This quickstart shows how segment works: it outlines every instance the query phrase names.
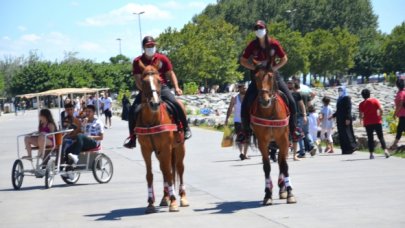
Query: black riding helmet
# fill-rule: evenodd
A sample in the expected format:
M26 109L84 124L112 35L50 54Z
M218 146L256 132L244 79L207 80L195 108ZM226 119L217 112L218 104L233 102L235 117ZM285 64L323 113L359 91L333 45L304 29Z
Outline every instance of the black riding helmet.
M145 47L145 45L151 44L155 45L156 43L153 37L151 36L145 36L142 41L142 46Z
M267 29L266 23L262 20L257 20L254 26L254 30L261 29Z

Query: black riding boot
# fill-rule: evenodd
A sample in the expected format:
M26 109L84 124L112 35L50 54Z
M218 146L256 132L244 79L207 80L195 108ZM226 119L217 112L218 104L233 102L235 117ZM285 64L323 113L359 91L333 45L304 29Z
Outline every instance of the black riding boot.
M185 120L181 120L182 123L184 127L184 135L185 139L188 139L192 137L191 129L189 127L188 122L185 118Z
M141 93L139 93L136 97L135 101L133 103L129 109L128 116L128 117L129 136L123 146L126 148L131 149L136 147L136 135L134 131L134 129L136 125L137 112L136 108L137 108L141 101Z

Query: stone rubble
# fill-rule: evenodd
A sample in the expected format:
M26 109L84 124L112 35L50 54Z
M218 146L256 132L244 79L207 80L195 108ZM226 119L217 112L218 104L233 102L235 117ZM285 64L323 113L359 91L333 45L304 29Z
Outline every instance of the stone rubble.
M197 125L203 124L205 123L211 126L224 124L227 110L232 96L236 95L236 93L219 93L215 94L185 95L177 98L183 101L186 106L190 123ZM358 104L363 100L361 96L361 89L368 88L371 92L371 96L377 98L382 105L385 113L387 113L394 108L394 100L396 92L396 87L391 87L382 83L371 83L369 84L363 84L351 86L347 86L347 94L352 97L353 106L352 111L357 118L358 116ZM331 106L335 111L336 107L336 102L338 95L336 86L330 88L311 88L316 93L316 97L311 101L318 113L322 106L322 102L321 101L324 96L329 96L331 99ZM202 109L209 110L209 115L202 115Z

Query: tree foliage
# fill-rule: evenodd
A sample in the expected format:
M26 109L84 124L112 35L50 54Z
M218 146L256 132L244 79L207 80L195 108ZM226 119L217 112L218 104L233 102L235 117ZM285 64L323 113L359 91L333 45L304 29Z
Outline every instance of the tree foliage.
M317 29L331 30L336 27L347 28L351 33L356 34L363 29L370 28L376 30L377 26L377 17L373 12L370 0L343 0L339 1L331 0L286 0L282 1L276 0L241 0L237 1L231 0L220 0L214 5L210 5L201 13L212 18L222 18L234 25L238 25L241 31L244 32L252 30L252 23L259 19L274 23L275 22L287 21L292 28L299 31L304 35Z
M405 21L402 24L394 28L391 34L387 37L386 41L383 46L385 69L387 72L398 71L404 72L405 70Z
M281 70L284 75L289 76L294 75L300 73L308 73L310 64L309 61L309 57L310 47L308 41L302 36L300 32L294 31L287 27L287 23L275 23L269 26L269 33L275 36L280 42L288 55L288 64Z
M350 34L347 29L336 28L330 31L319 29L306 35L306 37L310 43L311 48L309 57L311 65L310 68L313 74L329 75L339 73L344 73L354 66L354 57L356 53L358 40L357 36Z
M237 59L240 52L236 41L238 38L237 28L221 19L210 19L206 16L202 16L187 24L179 32L170 28L160 35L158 39L159 49L162 53L167 54L173 63L174 69L179 79L184 82L195 82L203 85L237 81L243 75L237 71L238 64Z
M36 53L31 53L30 56L22 61L18 60L10 61L11 60L0 61L0 75L4 75L6 92L11 95L45 91L45 90L70 87L107 87L114 91L118 91L122 89L128 89L133 87L133 83L131 75L131 65L128 58L117 57L123 59L127 58L126 62L122 62L118 64L102 63L95 63L89 60L76 59L75 53L68 53L62 62L52 62L40 60ZM6 81L9 76L9 82Z
M5 85L4 74L3 72L0 72L0 96L4 94Z

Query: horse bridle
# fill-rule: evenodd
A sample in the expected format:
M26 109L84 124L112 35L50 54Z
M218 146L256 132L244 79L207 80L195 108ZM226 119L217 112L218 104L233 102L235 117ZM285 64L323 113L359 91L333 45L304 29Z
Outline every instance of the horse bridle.
M272 102L276 97L276 91L275 86L274 75L269 76L271 75L268 74L271 72L267 71L264 76L262 81L267 80L267 77L271 77L271 80L273 80L272 87L271 89L260 89L259 92L262 93L268 93L270 97L269 106L270 106Z
M148 72L144 72L143 75L144 77L147 76L149 77L150 84L152 96L157 96L157 97L159 101L160 104L161 100L161 95L153 83L154 75L158 74L158 72L156 71L146 71ZM148 96L147 101L150 102L150 98ZM160 84L160 81L157 82Z

